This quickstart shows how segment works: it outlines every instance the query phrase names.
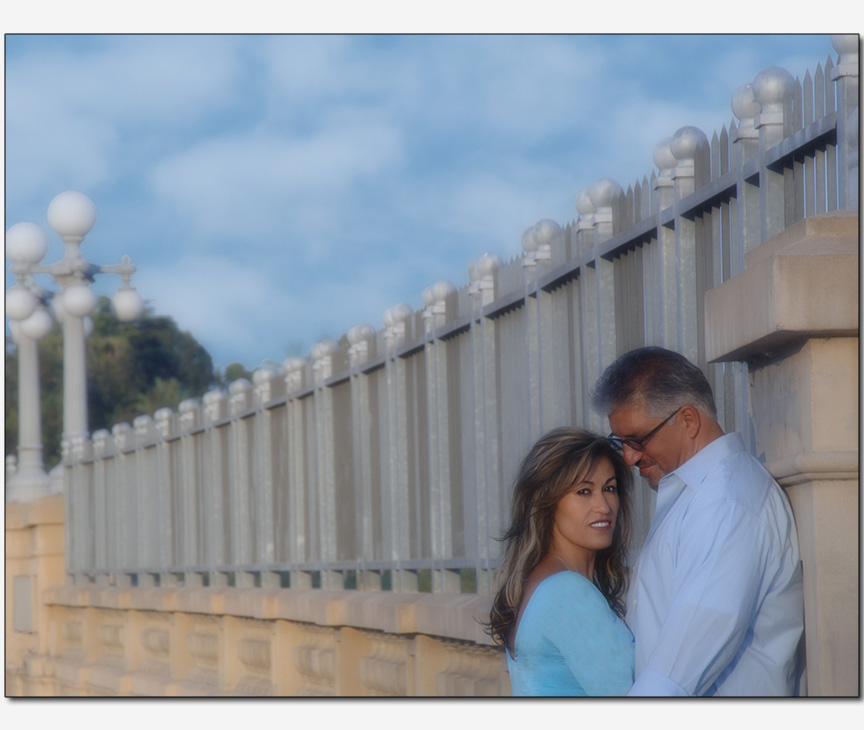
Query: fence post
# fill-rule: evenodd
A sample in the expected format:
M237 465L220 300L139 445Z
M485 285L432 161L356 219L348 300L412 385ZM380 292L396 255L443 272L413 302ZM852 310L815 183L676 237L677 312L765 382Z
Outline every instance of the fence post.
M616 207L623 192L618 183L609 178L601 178L589 187L589 196L595 208L593 220L594 226L594 244L593 260L588 266L594 270L594 288L592 293L596 301L596 314L597 320L596 333L598 345L597 377L618 356L615 307L614 263L599 255L599 246L614 235Z
M226 509L227 457L223 442L223 427L215 425L225 417L227 399L226 394L220 389L207 392L203 397L204 443L204 493L203 497L205 534L205 561L208 568L209 585L213 587L223 587L227 585L227 574L217 568L227 562L230 534L226 525Z
M745 165L759 156L759 133L755 126L756 118L760 115L761 107L755 96L752 85L748 83L739 87L732 96L731 105L733 113L740 121L733 133L732 141L735 146L735 165L737 180L736 202L737 206L737 240L731 244L730 276L736 276L744 270L744 255L761 243L760 205L760 192L757 175L756 179L745 176Z
M466 523L476 531L474 535L478 594L487 594L491 592L493 577L490 546L491 538L500 535L500 461L498 432L499 428L496 373L496 348L495 325L484 315L484 308L495 299L496 270L503 264L496 254L484 254L469 266L471 309L470 331L473 368L472 388L474 411L474 423L468 426L473 431L475 468L474 491L467 493ZM469 537L465 544L472 544Z
M696 185L697 159L701 159L708 141L706 135L697 127L687 126L678 130L673 137L670 148L676 160L673 176L675 187L675 196L673 204L675 229L676 287L677 351L693 362L698 362L699 348L699 328L698 313L701 309L697 297L696 234L694 221L681 215L679 204L681 200L694 192Z
M109 517L114 525L114 540L109 547L117 556L115 566L124 572L115 576L115 583L120 587L129 587L131 583L131 573L138 568L138 524L137 520L138 510L137 476L133 467L134 459L127 452L134 442L134 432L129 424L124 422L114 425L112 429L115 456L114 499L114 508Z
M525 254L522 260L524 288L524 306L526 357L527 395L530 442L537 441L544 429L544 416L543 412L544 390L543 382L544 368L548 368L548 354L549 346L543 337L543 326L544 316L549 320L542 305L544 294L538 286L539 277L548 270L551 259L551 239L560 232L560 227L555 221L544 219L525 231L522 236L521 242Z
M842 210L855 210L858 206L858 156L857 156L859 88L858 68L859 64L858 35L833 35L831 39L833 47L839 54L838 63L831 72L830 79L835 82L837 105L837 158L839 170L838 179L838 208Z
M228 427L230 443L229 452L229 493L231 537L232 549L229 554L232 566L248 565L253 562L254 540L253 533L253 517L255 513L253 487L251 480L249 437L247 431L249 424L242 415L251 405L250 401L252 386L246 378L239 378L230 383L228 393L230 420ZM251 572L237 569L235 573L235 586L240 587L253 587L254 577Z
M658 220L657 241L653 257L654 261L653 304L657 314L649 342L675 350L677 343L677 325L676 286L677 274L675 221L674 216L671 221L664 222ZM661 140L654 148L653 156L659 172L654 185L659 201L659 212L673 208L675 204L675 184L674 177L677 161L672 149L673 137L668 137Z
M109 555L114 554L113 550L109 551L109 545L113 545L109 535L109 529L112 522L110 506L112 486L108 473L108 467L110 432L105 429L99 429L92 434L92 440L94 461L93 470L94 563L93 567L97 571L101 571L96 578L97 584L108 584L110 575Z
M385 362L387 417L387 462L383 471L385 486L382 496L384 507L385 542L390 548L389 559L394 562L392 574L392 587L394 591L413 592L417 591L417 572L401 568L402 561L410 557L410 510L407 453L407 430L406 377L404 360L396 354L396 349L404 342L406 335L406 324L412 313L411 307L403 303L386 310L383 316L385 326L384 335L387 354Z
M317 518L317 560L324 563L333 562L337 559L337 539L336 503L333 438L333 395L325 382L333 373L333 356L339 351L339 344L332 340L327 340L314 344L310 352L314 384L314 409L316 470ZM344 579L341 573L333 570L321 570L321 587L339 589L344 588Z
M375 336L375 329L366 323L354 327L347 332L350 380L353 465L353 481L356 506L355 517L356 542L358 559L357 572L357 589L362 590L381 590L381 572L366 570L365 561L375 558L374 521L372 513L374 501L372 491L371 458L370 408L368 376L362 373L360 368L370 358L370 342Z
M200 566L204 560L202 523L205 518L202 489L199 483L200 459L199 450L203 445L203 433L192 434L200 419L200 405L195 399L186 399L179 404L178 409L179 414L178 418L180 434L179 451L179 472L180 486L179 507L181 511L182 533L179 537L180 563L187 566ZM203 576L201 572L186 573L184 582L188 586L202 586Z
M573 360L579 369L581 390L579 402L581 421L588 429L599 431L603 428L603 418L590 407L589 393L600 372L600 360L599 343L596 333L597 320L596 307L596 298L591 295L595 285L595 269L588 264L593 254L594 246L594 217L596 209L590 197L588 188L584 188L577 193L574 204L579 215L575 228L574 254L580 263L578 315L579 329L578 340L574 340Z
M271 564L275 562L275 514L273 458L272 413L265 405L275 396L276 372L272 367L262 366L253 373L253 400L256 410L253 423L252 456L252 488L254 492L254 510L257 541L255 548L255 559L258 564ZM261 575L261 587L279 587L279 577L277 573L263 571Z
M761 209L760 230L760 244L783 231L787 221L787 201L784 171L775 171L767 167L766 152L784 139L784 107L786 96L792 92L794 80L789 72L779 67L769 67L758 73L752 84L754 95L761 108L760 114L756 118L754 124L759 134L760 205Z
M298 395L303 385L306 360L299 357L291 357L284 361L286 395L286 433L288 512L288 523L286 527L289 533L288 560L293 566L289 574L290 586L294 588L311 588L311 573L299 568L299 564L307 562L309 555L310 536L306 516L307 507L304 475L306 467L306 461L302 412L303 407Z
M136 488L138 495L138 547L139 567L138 578L139 586L152 587L155 583L156 566L158 565L158 492L156 468L154 461L154 450L152 446L154 427L152 416L143 415L135 418L132 423L135 433L135 470L138 477Z
M436 331L446 323L448 303L456 294L456 288L448 281L439 281L424 290L422 296L425 307L422 313L426 340L425 351L426 383L426 424L429 454L428 460L430 499L430 528L432 558L437 561L453 557L452 526L452 514L453 506L451 488L448 370L447 343L436 336ZM436 566L432 578L432 591L442 593L458 593L461 589L460 572Z
M172 466L172 451L174 447L168 439L174 429L174 412L169 408L161 408L154 413L156 444L156 482L154 486L154 494L157 504L156 518L158 522L153 532L159 542L156 548L158 559L158 565L161 569L160 584L173 583L175 579L173 573L165 572L165 568L176 565L177 559L175 544L175 519L176 515L175 496L180 486L176 482Z

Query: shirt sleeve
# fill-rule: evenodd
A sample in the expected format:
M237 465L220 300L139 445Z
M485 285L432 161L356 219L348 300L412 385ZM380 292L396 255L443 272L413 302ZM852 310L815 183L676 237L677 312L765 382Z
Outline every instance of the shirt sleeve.
M629 693L633 696L656 695L668 696L704 694L730 665L747 640L752 616L756 610L770 547L766 529L752 511L735 502L718 502L710 508L688 516L678 544L671 547L674 558L672 597L655 646Z
M544 635L560 653L571 672L588 696L602 696L623 695L632 683L633 673L633 640L629 630L612 611L602 593L586 579L574 573L560 573L553 577L556 582L543 611Z

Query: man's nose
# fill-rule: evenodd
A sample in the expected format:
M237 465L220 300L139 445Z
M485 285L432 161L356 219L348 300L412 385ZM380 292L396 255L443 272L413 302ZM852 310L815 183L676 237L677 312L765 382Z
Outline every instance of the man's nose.
M623 443L622 454L625 462L629 467L634 465L642 458L642 452L633 449Z

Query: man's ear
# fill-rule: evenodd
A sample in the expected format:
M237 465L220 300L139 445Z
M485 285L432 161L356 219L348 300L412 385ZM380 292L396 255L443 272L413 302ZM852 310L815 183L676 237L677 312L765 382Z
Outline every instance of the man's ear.
M703 425L703 415L698 409L691 405L684 405L677 416L682 419L688 437L695 440L699 435Z

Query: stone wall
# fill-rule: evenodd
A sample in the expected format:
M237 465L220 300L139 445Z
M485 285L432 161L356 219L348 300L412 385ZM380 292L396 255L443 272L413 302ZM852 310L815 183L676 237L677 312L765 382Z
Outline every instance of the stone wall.
M488 614L489 598L473 595L289 589L157 587L152 589L64 585L62 497L52 497L27 504L7 505L6 695L13 696L338 696L342 697L401 696L498 696L511 694L503 652L492 644L479 622ZM29 580L29 606L21 594Z

